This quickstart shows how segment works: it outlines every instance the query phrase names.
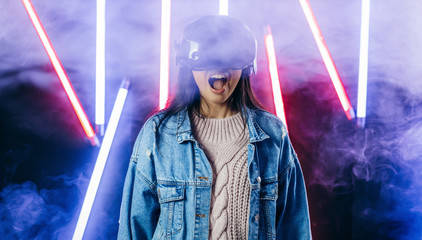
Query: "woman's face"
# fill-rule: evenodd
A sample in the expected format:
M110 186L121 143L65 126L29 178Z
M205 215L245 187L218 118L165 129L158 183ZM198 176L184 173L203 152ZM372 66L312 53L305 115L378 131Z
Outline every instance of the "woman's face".
M207 70L197 71L193 70L192 72L196 83L199 89L202 99L208 103L219 104L224 104L229 98L233 92L237 85L241 76L242 70L222 69L216 69L214 70Z

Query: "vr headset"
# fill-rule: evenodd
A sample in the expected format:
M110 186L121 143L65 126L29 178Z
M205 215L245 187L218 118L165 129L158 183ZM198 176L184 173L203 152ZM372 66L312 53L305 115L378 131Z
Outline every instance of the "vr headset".
M218 16L205 16L197 19L187 25L183 33L182 39L180 43L177 47L177 53L176 57L177 63L193 70L230 69L242 70L247 68L249 74L256 72L256 57L257 45L254 37L248 26L236 19L228 16L216 15Z

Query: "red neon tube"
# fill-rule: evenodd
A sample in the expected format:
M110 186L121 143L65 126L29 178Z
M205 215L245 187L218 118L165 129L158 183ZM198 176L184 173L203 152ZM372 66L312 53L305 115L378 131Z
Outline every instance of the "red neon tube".
M344 111L346 115L349 120L354 119L355 115L354 111L349 99L342 83L335 65L332 58L319 27L314 14L310 5L309 0L299 0L302 7L305 15L314 37L325 64L338 96Z
M284 105L282 97L281 87L279 78L278 67L277 63L276 58L275 48L272 34L270 26L267 26L265 38L265 43L267 55L269 71L272 84L272 89L274 102L275 106L276 114L282 121L285 125L287 127L286 117L285 116Z
M26 10L40 38L45 49L56 72L67 95L87 136L90 141L92 145L99 145L98 140L94 131L87 117L85 112L82 107L77 96L61 63L46 33L32 4L30 0L22 0Z

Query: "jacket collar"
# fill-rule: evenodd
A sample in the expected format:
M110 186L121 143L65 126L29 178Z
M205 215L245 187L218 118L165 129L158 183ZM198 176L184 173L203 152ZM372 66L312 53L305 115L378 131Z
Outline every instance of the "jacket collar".
M178 113L177 116L177 142L182 143L186 141L195 141L192 132L191 122L190 121L188 112L186 107ZM251 109L247 108L243 112L247 117L247 124L249 132L249 139L250 143L262 141L263 140L269 138L269 137L262 129L255 120L256 111Z

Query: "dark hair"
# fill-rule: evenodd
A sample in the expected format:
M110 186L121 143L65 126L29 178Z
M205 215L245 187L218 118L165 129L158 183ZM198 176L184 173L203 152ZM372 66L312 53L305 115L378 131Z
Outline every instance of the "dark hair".
M193 76L191 68L180 66L178 80L176 86L175 93L169 101L168 107L160 112L164 112L164 114L161 118L157 126L157 130L162 122L168 117L179 112L186 107L189 113L195 113L201 117L203 117L200 113L200 93ZM265 109L259 102L254 95L251 87L250 80L249 69L242 69L242 71L240 79L235 89L229 98L228 103L232 110L239 112L239 111L244 112L246 108L255 109ZM244 127L246 127L246 120L244 114L241 114L244 123Z

